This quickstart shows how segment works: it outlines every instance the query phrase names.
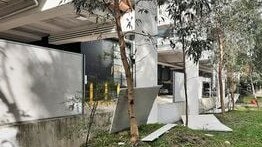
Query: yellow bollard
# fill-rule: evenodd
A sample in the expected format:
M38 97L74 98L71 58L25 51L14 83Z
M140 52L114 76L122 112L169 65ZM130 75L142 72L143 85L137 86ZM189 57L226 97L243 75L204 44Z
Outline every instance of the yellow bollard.
M120 85L121 84L117 83L117 87L116 91L117 93L117 97L119 97L120 89Z
M94 93L93 89L94 91L93 87L93 83L92 82L90 83L89 92L90 104L93 104L93 91Z
M105 86L105 100L109 99L108 98L108 83L106 81Z

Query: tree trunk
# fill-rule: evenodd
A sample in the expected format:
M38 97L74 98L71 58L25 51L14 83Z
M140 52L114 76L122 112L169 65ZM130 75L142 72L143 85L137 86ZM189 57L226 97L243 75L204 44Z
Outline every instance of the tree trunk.
M223 81L222 77L223 65L223 61L224 47L223 36L223 32L220 25L221 25L221 24L220 20L217 21L219 21L217 25L218 33L217 33L219 49L219 59L218 76L219 90L220 94L219 92L221 107L221 111L223 115L225 111L224 97L223 93L224 93Z
M222 113L223 115L225 111L224 98L224 94L223 94L224 92L223 81L222 77L223 63L222 64L223 60L223 46L221 41L221 37L219 37L219 61L218 75L219 85L220 98L221 108Z
M235 104L234 100L235 102L234 95L235 87L234 82L234 78L232 77L230 77L229 85L230 87L229 88L231 97L232 105L232 110L236 109L235 108ZM232 74L231 72L231 76L234 76Z
M228 72L227 76L228 82L228 86L230 93L232 105L232 110L234 110L235 106L234 100L235 102L234 97L235 85L233 71L232 70L228 68L227 70Z
M259 106L256 94L256 90L255 90L252 76L252 72L250 72L250 77L251 85L252 93L256 101L257 108L259 108Z
M231 96L232 106L232 110L236 109L235 108L235 104L234 100L235 102L234 96L234 92L231 91Z
M252 77L250 78L251 80L251 85L252 93L255 99L257 99L256 92L254 87L254 83L253 82Z
M184 90L185 94L186 108L186 125L188 128L188 102L187 87L187 80L186 65L186 59L185 44L184 46L185 40L183 39L185 39L183 35L182 42L183 56L183 64L184 78Z
M135 145L137 144L139 139L139 135L138 126L134 109L134 95L133 80L132 75L130 70L130 66L128 62L128 59L126 55L126 46L124 38L124 35L122 31L120 19L121 17L121 13L119 7L119 1L117 0L115 0L115 5L114 9L115 15L115 19L117 31L117 35L118 35L120 49L121 59L124 67L127 83L127 93L128 107L128 111L130 126L130 133L131 137L130 140L133 145Z

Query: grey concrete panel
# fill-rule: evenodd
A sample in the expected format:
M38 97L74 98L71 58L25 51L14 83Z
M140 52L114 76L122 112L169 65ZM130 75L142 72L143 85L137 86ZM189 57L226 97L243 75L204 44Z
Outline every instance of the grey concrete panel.
M81 113L81 103L73 102L71 99L77 95L80 100L82 96L81 92L82 90L82 55L46 48L13 42L2 40L0 40L0 125L3 124L22 121L34 120L62 116L72 115Z
M221 131L228 132L233 131L232 129L226 126L219 121L213 114L208 114L210 115L189 115L188 123L188 127L195 130L199 130L214 131ZM184 123L185 124L186 117L187 116L183 115L181 116Z
M140 88L136 88L134 89L135 101L135 111L138 124L139 125L146 124L148 119L148 117L155 99L161 86L155 86L157 87ZM126 89L122 90L121 89L120 95L118 99L117 104L112 123L110 130L111 133L118 132L125 129L129 128L129 123L128 112L127 105L128 107L128 102L126 96Z

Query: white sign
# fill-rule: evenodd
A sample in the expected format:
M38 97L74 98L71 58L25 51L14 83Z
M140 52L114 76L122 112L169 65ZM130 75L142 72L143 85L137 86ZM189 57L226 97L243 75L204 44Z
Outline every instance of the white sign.
M135 29L135 12L133 9L133 11L126 13L122 16L121 21L121 25L123 32L134 31Z

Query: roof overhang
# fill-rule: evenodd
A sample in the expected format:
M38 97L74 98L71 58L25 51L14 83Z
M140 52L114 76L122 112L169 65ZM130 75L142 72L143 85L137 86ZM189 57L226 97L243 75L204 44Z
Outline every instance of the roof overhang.
M36 0L0 0L0 19L2 19L16 14L30 9L38 6L38 1Z
M44 37L48 37L49 43L52 44L64 44L78 42L82 42L102 39L109 38L113 38L117 37L115 26L111 17L105 20L104 18L98 19L98 15L104 12L97 12L98 14L92 14L86 11L82 11L81 14L76 14L73 6L71 2L73 0L63 0L63 3L58 3L62 0L38 0L39 4L35 0L0 0L0 11L3 17L0 21L0 38L12 40L22 42L28 42L28 43L41 40ZM134 11L127 13L121 18L122 30L125 32L133 31L135 26ZM28 9L21 9L21 11L18 11L18 6L14 6L19 4L19 2L23 2L28 3ZM14 8L7 11L3 13L1 8L7 8L11 6L11 1ZM126 27L131 23L125 20L132 20L131 25L133 27ZM6 1L10 2L7 7ZM30 7L35 6L38 4L38 6L34 8ZM12 11L17 11L17 13L12 13Z
M158 61L160 64L161 65L165 64L170 67L172 67L176 69L181 69L183 66L183 54L181 50L166 50L164 51L158 51ZM202 71L209 73L212 73L213 71L213 66L210 59L200 59L198 63L199 66L199 70Z
M49 43L58 45L61 44L65 44L75 42L80 42L96 40L108 38L116 38L117 36L114 24L110 23L106 23L108 24L103 24L91 26L85 26L81 27L55 34L51 34L49 37Z

